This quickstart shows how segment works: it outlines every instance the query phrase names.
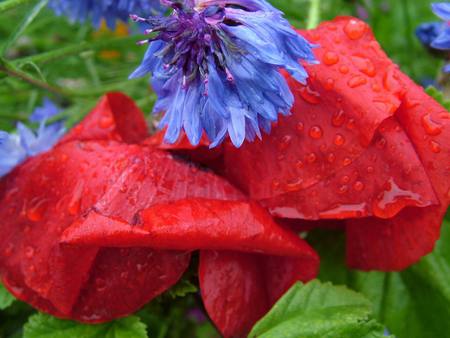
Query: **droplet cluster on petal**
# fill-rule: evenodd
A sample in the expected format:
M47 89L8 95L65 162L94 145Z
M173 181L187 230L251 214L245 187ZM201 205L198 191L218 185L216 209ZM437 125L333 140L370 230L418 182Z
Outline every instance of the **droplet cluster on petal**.
M50 0L49 7L58 15L68 16L73 22L85 22L91 20L95 27L99 27L102 20L105 20L107 24L111 29L115 28L116 21L119 20L125 21L128 19L129 13L138 13L143 14L160 13L163 9L158 0L78 0Z
M165 1L173 10L171 16L143 18L132 16L134 20L145 23L149 26L147 32L157 34L143 43L149 42L149 47L142 63L130 77L137 77L152 73L152 85L159 98L153 112L166 112L159 126L166 129L165 141L173 144L178 138L183 129L192 145L197 145L205 131L213 147L221 143L228 134L236 148L246 139L252 141L257 137L261 139L261 131L270 132L271 123L277 121L279 114L288 115L293 103L293 96L279 70L283 68L301 83L305 83L308 75L299 61L315 62L311 44L295 32L279 11L263 0L223 1L212 0L181 3Z

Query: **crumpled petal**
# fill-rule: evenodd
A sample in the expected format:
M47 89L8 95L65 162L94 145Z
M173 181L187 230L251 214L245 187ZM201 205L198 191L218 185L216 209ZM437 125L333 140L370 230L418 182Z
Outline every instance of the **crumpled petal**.
M315 30L303 32L303 36L321 46L315 50L320 65L306 66L311 76L307 86L301 86L291 79L289 83L296 99L291 116L283 117L273 128L271 134L252 144L246 143L239 150L225 144L218 158L214 158L213 167L278 217L307 220L338 219L346 220L349 240L347 259L352 267L367 270L396 270L403 269L431 251L438 236L442 215L448 205L449 160L448 113L400 71L384 54L367 25L358 19L342 17L322 24ZM190 157L207 164L209 159L202 156L203 146ZM182 152L189 152L185 147Z
M312 265L306 260L299 258L256 255L226 251L201 251L200 258L199 275L202 298L207 312L224 337L246 337L251 328L296 281L300 280L305 282L311 280L317 273L317 266Z
M59 143L62 143L77 140L95 140L104 139L120 141L128 143L138 143L148 136L148 128L143 114L131 99L122 93L117 92L113 92L105 95L91 112L77 125L66 134Z
M422 88L413 83L406 75L400 74L402 80L408 88L404 103L396 113L399 121L404 127L425 167L429 178L439 200L439 204L425 208L407 208L391 219L381 220L374 218L347 221L347 261L350 266L359 269L400 270L405 268L433 250L434 244L439 237L441 225L450 201L450 113L425 93Z

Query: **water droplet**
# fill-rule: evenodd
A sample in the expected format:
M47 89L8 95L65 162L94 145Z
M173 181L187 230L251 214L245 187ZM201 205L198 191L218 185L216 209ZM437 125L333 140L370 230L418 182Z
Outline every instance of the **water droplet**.
M357 191L361 191L363 190L365 186L364 185L361 181L356 181L353 186L353 189Z
M310 128L309 132L309 136L314 139L319 139L323 136L323 132L320 126L314 126Z
M275 190L279 189L280 185L280 182L277 180L273 180L272 183L272 189Z
M350 177L346 175L344 176L340 179L340 183L343 184L349 183L350 179Z
M426 114L421 119L423 127L428 135L430 135L434 136L439 135L442 131L442 125L432 120L431 115L432 114Z
M332 125L336 127L339 127L343 125L345 121L345 115L343 110L339 110L339 111L333 114L332 119Z
M430 146L431 151L434 153L440 153L441 149L440 144L437 142L433 140L430 140L429 144Z
M376 74L376 69L372 61L366 58L361 57L357 56L352 56L352 61L357 68L363 73L373 78Z
M353 118L349 119L346 125L346 128L350 130L354 129L356 124L356 123L355 119L351 119Z
M283 189L287 192L292 192L299 191L302 187L303 180L299 178L298 179L292 180L285 184L285 189Z
M314 91L308 86L304 86L300 88L299 92L302 98L307 102L315 105L319 103L320 103L320 95L318 92Z
M339 62L339 55L334 52L329 51L324 54L323 61L324 64L330 66L335 64Z
M316 154L312 152L313 153L309 153L306 157L306 159L308 163L312 163L316 162L317 158L317 155Z
M374 171L374 167L370 166L368 166L366 170L367 170L367 173L373 173Z
M344 166L347 166L351 164L352 162L353 161L349 158L348 157L344 158L343 162L342 162Z
M84 183L81 181L79 181L74 189L74 192L68 206L67 210L69 214L73 216L79 214L81 206L81 201L84 188Z
M26 211L27 218L31 221L34 222L38 222L42 220L44 216L46 208L46 200L40 199L41 200L34 201L32 206Z
M408 190L405 190L399 187L391 177L384 185L384 191L378 195L376 199L375 198L372 204L374 213L376 216L384 218L390 218L397 214L400 210L406 206L426 206L430 203L424 203L421 198L421 195Z
M360 39L364 34L366 31L366 24L361 21L355 19L351 19L345 26L344 28L344 32L347 36L349 39L354 40Z
M279 151L283 151L287 149L290 145L292 140L292 136L288 135L286 135L282 137L278 144L278 149Z
M343 136L340 134L336 134L335 138L334 139L334 144L337 146L341 146L345 144L345 140L344 136Z
M342 194L341 195L346 193L347 191L348 193L348 187L347 185L343 185L339 187L338 190L338 194Z
M33 247L29 246L28 245L25 249L25 256L30 259L34 256L34 252L35 252Z
M61 162L66 162L68 160L69 156L67 154L63 153L64 154L61 154L60 158Z
M363 85L367 83L367 78L363 76L359 75L355 75L350 78L347 83L350 88L355 88Z
M376 83L372 85L372 90L377 93L381 92L381 86L378 84Z
M325 83L324 86L326 90L333 90L334 88L335 80L331 78L328 78Z
M302 169L304 167L304 163L300 160L299 159L296 163L297 170L298 169Z
M119 191L122 193L126 193L128 191L128 187L125 183L120 187Z
M362 203L360 204L349 204L343 205L339 204L328 210L320 212L319 215L321 218L328 219L338 219L357 218L362 217L362 215L366 213L366 203Z
M114 120L112 116L108 115L100 118L99 124L100 128L104 129L108 129L109 128L114 124Z
M376 142L376 146L380 149L383 149L386 145L387 142L385 138L384 137L380 137Z
M336 155L335 157L334 153L330 153L329 155L328 153L327 160L329 163L333 163L336 159Z
M302 122L298 122L296 126L297 131L301 133L302 131L303 133L304 128L304 124Z
M107 285L106 281L104 279L100 278L96 278L95 280L96 290L99 292L101 292L105 290Z
M339 67L339 72L343 74L347 74L349 71L349 70L348 66L344 65L343 65Z

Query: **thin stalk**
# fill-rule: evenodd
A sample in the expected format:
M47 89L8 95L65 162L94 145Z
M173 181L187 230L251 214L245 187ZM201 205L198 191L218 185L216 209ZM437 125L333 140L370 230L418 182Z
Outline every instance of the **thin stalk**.
M6 0L2 2L0 2L0 13L1 13L19 6L26 4L35 2L37 0Z
M320 0L310 0L310 4L307 21L307 29L312 29L316 28L320 21L320 4L321 6Z

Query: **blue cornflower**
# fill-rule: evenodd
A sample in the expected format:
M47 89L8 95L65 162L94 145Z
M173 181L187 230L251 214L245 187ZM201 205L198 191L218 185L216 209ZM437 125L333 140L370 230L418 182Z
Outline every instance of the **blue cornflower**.
M127 21L129 17L129 13L138 13L142 15L153 15L162 13L163 7L158 0L50 0L49 7L52 8L57 15L63 15L68 16L73 22L84 22L91 20L94 26L98 28L103 18L109 28L114 29L117 20Z
M252 141L257 137L261 138L261 129L269 134L272 122L277 121L279 114L288 115L293 104L293 96L284 78L278 71L283 68L301 83L305 83L308 76L300 61L316 63L312 50L313 46L292 29L282 13L264 0L190 0L182 1L162 0L174 10L170 16L143 18L132 16L133 20L150 25L147 33L157 32L155 36L140 43L150 43L141 65L129 76L133 78L152 73L152 86L159 97L153 112L166 112L160 123L160 128L167 128L164 141L174 144L183 128L191 144L197 145L204 130L213 147L221 143L228 134L233 144L239 148L245 139Z
M27 157L34 156L40 153L47 151L53 147L65 131L63 123L59 122L48 125L46 125L47 119L59 113L59 110L50 100L46 99L42 107L37 108L30 117L30 121L35 122L39 122L39 127L36 133L22 123L18 123L17 128L17 133L8 133L4 131L0 131L0 177L4 176L25 160Z

